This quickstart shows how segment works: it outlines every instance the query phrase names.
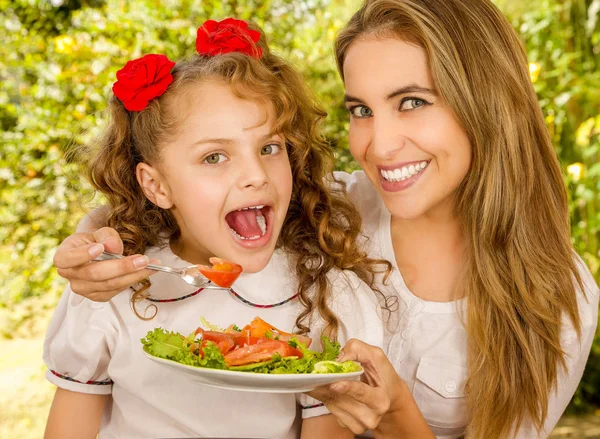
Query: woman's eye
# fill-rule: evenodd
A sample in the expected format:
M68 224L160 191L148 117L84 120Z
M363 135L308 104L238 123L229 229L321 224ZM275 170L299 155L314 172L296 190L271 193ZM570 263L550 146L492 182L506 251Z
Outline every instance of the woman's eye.
M365 106L361 105L358 105L351 108L350 107L350 112L353 117L362 118L371 117L373 114L371 109Z
M418 108L429 104L430 103L422 99L416 98L405 98L407 99L403 99L400 105L400 111L406 110L410 110Z
M277 144L269 144L262 147L261 152L262 155L270 155L275 154L280 150L280 146Z
M225 155L221 153L213 153L209 155L204 159L204 163L210 164L211 165L218 164L222 162L226 159Z

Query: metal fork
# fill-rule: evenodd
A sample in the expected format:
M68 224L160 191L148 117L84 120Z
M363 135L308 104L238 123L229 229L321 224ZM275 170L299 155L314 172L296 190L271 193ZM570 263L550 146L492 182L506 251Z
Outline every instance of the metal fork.
M209 280L200 273L196 265L192 265L181 268L175 268L154 264L150 264L145 268L152 270L159 271L176 275L182 278L186 282L191 285L207 289L221 289L228 290L229 288L220 287ZM92 261L99 261L119 259L125 258L124 256L104 251L100 255Z

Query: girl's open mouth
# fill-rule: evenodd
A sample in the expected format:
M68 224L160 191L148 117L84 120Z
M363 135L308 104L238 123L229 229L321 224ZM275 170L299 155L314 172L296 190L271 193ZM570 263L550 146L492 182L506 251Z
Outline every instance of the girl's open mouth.
M263 205L256 205L229 212L225 218L234 239L238 244L246 248L255 248L264 246L269 242L272 230L272 225L274 217L274 211L271 206Z

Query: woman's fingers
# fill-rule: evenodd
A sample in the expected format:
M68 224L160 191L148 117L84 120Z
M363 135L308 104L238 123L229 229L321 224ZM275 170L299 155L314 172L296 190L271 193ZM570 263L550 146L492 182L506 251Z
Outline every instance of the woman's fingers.
M142 270L148 265L149 261L148 257L143 255L134 255L121 259L109 260L83 264L72 268L59 268L58 272L61 276L66 278L71 281L76 280L85 280L93 283L95 282L102 283L116 278L120 278L131 275ZM137 277L141 276L138 272Z
M349 430L354 434L361 434L368 430L357 418L341 409L338 407L332 407L330 410L331 412L336 418L339 425Z
M355 406L356 408L355 412L359 413L372 412L378 418L376 423L388 410L390 406L390 400L384 387L374 387L360 381L342 381L334 384L330 386L333 392L340 394L337 405L346 411L352 413ZM374 428L371 421L368 428Z
M389 363L389 362L385 354L381 348L367 344L357 339L350 339L343 348L338 356L338 360L342 361L353 360L365 365L372 364Z
M377 428L382 417L387 411L390 405L385 389L372 387L360 381L344 381L327 386L322 386L308 393L308 395L323 402L327 407L331 413L335 415L339 422L356 434L360 434L367 430Z
M122 240L116 230L112 228L108 227L104 227L92 233L95 241L104 245L106 251L118 254L122 254L124 249Z
M70 269L76 267L81 266L89 262L102 253L105 247L101 244L93 242L71 248L66 245L60 247L55 254L53 262L56 267L60 270Z

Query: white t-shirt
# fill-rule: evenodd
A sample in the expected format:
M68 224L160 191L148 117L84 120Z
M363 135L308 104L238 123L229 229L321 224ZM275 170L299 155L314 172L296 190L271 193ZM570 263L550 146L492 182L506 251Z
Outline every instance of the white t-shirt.
M147 321L139 319L133 312L130 305L131 291L125 291L106 303L93 302L66 289L49 326L44 347L44 360L48 368L47 379L59 387L75 392L112 395L103 414L99 438L198 437L295 438L299 435L296 395L253 393L219 389L203 386L184 374L179 374L146 358L143 354L140 339L156 327L188 334L200 326L202 316L215 326L226 327L233 323L242 326L258 316L284 331L292 331L302 307L296 297L297 285L293 278L294 268L282 250L276 252L266 268L257 274L242 274L234 285L234 293L221 290L198 290L172 275L159 273L152 276L151 298L159 301L139 303L137 309L142 313L150 303L158 306L158 313L154 319ZM383 345L384 330L380 322L377 301L372 291L351 272L332 272L328 275L332 286L333 310L340 318L339 340L342 344L351 336L376 345ZM183 267L189 264L176 256L167 248L150 248L146 255L172 267ZM310 325L314 346L318 348L323 322L314 317ZM184 296L178 301L164 301Z
M352 174L336 173L337 178L346 182L349 195L360 211L363 221L363 234L367 237L366 248L371 257L388 259L395 266L387 287L382 287L382 293L398 296L399 309L386 339L388 356L402 379L408 384L421 411L436 436L443 439L457 438L463 435L468 421L465 400L464 384L467 377L467 356L466 333L462 322L467 305L467 299L450 302L433 302L420 299L408 289L395 263L390 227L391 216L376 190L363 172L359 171ZM541 437L546 437L559 419L574 393L580 381L591 347L598 320L599 290L591 274L583 262L578 258L579 271L583 281L586 298L580 291L577 297L581 322L582 336L579 340L570 320L565 319L561 336L561 344L567 355L568 373L559 372L558 389L549 400L548 415ZM529 421L516 434L519 439L536 438L536 433Z

